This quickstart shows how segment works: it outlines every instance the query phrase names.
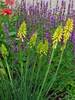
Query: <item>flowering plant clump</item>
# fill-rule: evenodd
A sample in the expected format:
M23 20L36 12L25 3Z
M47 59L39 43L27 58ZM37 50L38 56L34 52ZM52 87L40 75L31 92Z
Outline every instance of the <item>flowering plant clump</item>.
M74 2L73 0L69 0L69 4L68 5L66 0L61 0L63 1L56 0L56 5L57 6L53 7L52 6L53 1L43 0L39 1L33 0L31 5L29 1L27 0L20 0L20 2L17 0L3 0L5 1L0 1L0 100L75 100L75 13ZM59 7L59 5L60 1L61 3Z

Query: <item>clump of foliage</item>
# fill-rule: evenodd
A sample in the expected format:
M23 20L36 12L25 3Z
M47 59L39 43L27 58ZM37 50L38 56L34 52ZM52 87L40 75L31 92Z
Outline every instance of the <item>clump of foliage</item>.
M8 2L5 0L6 2L0 2L0 53L0 100L69 100L75 100L75 71L74 44L75 46L74 31L75 28L74 23L74 19L70 10L67 11L69 11L67 15L65 15L65 1L62 2L61 7L62 8L58 9L58 0L57 0L57 4L55 10L55 11L48 10L48 2L46 3L42 1L41 0L41 5L38 1L34 6L34 1L32 6L30 5L28 10L26 7L26 2L23 0L19 6L18 8L13 9L13 5L16 1L9 0L12 2ZM72 6L71 11L74 10ZM63 11L64 8L64 13Z

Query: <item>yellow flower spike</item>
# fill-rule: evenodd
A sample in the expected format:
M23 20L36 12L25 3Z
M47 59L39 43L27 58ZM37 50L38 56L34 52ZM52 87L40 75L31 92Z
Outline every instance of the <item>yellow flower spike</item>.
M67 22L66 23L66 27L65 25L64 30L66 30L70 32L72 32L73 28L73 19L68 18Z
M24 39L26 35L27 29L25 21L24 20L20 27L18 31L17 36L19 38L23 41L23 39Z
M48 40L46 39L43 45L43 49L44 55L47 55L48 49Z
M54 46L52 46L55 50L59 41L60 42L62 38L63 29L62 26L58 26L52 38L53 42L52 45Z
M41 53L43 50L43 42L42 41L38 44L37 49L37 53L40 54L41 54Z
M62 50L64 50L66 47L67 42L69 39L71 35L71 33L73 30L73 20L69 18L68 19L65 26L64 25L63 36L63 45L61 49Z
M42 56L43 55L47 55L48 49L48 41L46 39L44 43L42 41L38 44L37 49L37 53L41 55Z
M4 57L8 56L8 52L6 47L3 43L0 48L0 50L2 54L3 58Z
M36 43L37 37L37 33L35 33L31 36L29 44L31 49L33 47L34 47Z

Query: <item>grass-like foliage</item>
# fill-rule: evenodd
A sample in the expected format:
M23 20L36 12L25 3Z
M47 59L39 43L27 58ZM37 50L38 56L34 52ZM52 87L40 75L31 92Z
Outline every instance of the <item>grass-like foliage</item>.
M48 11L48 1L46 4L41 1L41 5L38 1L35 6L33 0L33 6L29 6L29 10L26 6L26 2L25 1L21 1L21 3L18 7L16 3L16 7L15 10L13 6L15 2L16 1L9 0L11 1L5 0L5 2L0 2L0 100L75 100L75 57L74 53L75 37L74 32L75 28L74 24L74 20L73 15L72 17L69 11L67 15L66 16L64 9L65 11L65 1L63 1L61 5L62 6L59 10L58 7L58 1L57 1L56 11ZM71 8L72 12L73 8Z

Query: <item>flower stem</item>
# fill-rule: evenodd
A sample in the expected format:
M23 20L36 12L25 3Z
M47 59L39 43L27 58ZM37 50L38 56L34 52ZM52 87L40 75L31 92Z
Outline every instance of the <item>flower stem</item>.
M25 81L24 84L25 82L25 94L24 94L26 97L23 99L27 100L27 72L28 72L29 60L30 54L29 56L30 53L28 51L27 62L26 60L26 64L25 68L26 66L25 71L25 79L24 77Z
M21 68L21 79L23 75L23 60L22 53L23 55L21 44L22 46L21 40L19 43L19 60Z
M31 89L32 83L34 72L36 65L37 58L36 56L35 60L32 71L31 76L30 82L29 89Z
M51 64L54 54L55 49L53 49L50 60L49 65L46 72L42 85L39 93L37 97L37 100L40 100L41 93L43 89L48 75Z
M7 69L10 82L10 83L12 90L14 97L13 95L14 100L16 99L14 88L14 87L12 79L10 72L9 65L7 61L7 58L3 59L5 60L5 62Z
M21 87L20 94L22 97L23 93L22 95L23 92L23 83L24 81L23 70L24 72L23 67L23 56L22 45L21 47L22 43L20 40L19 44L18 48L19 46L19 59L20 67L21 79L21 85L20 89Z
M56 79L56 77L57 75L61 64L64 51L64 49L61 54L60 59L58 65L58 66L55 73L53 77L50 85L46 94L48 93L48 90L49 92L52 87Z
M33 92L34 94L35 92L36 87L39 74L41 68L41 64L42 56L40 56L38 67L37 76L36 74L35 84Z
M5 62L7 69L9 78L11 83L11 87L13 88L13 84L10 72L9 65L7 61L7 58L5 58Z

